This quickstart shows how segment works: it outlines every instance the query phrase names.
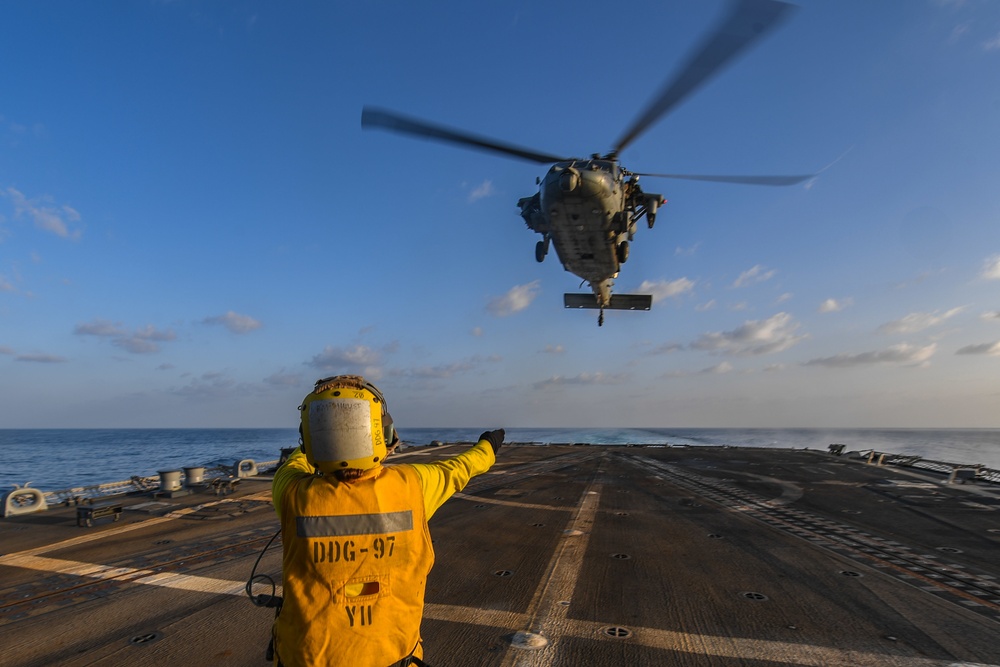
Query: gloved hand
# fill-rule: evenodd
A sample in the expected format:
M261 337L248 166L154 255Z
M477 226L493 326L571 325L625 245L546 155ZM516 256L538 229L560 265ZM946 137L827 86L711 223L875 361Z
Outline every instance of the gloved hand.
M505 436L505 430L501 428L493 431L487 431L481 434L478 441L487 441L491 446L495 455L496 455L502 444Z

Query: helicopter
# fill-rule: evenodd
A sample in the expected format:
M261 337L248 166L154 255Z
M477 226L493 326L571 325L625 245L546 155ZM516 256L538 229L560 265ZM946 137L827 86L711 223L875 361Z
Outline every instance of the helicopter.
M644 217L651 230L659 210L666 201L663 195L644 192L639 183L639 176L741 184L779 186L793 185L814 178L815 174L787 176L728 176L639 173L629 171L620 164L618 155L651 126L785 18L795 6L779 0L734 0L720 22L710 31L677 74L665 84L608 153L582 158L560 156L529 149L369 106L362 108L362 128L376 128L491 152L536 163L552 165L544 177L537 178L538 192L516 202L527 227L543 237L536 244L535 259L542 263L552 243L563 267L589 285L593 294L564 294L564 307L599 309L598 326L604 325L604 310L651 310L652 294L613 294L613 284L626 260L639 223Z

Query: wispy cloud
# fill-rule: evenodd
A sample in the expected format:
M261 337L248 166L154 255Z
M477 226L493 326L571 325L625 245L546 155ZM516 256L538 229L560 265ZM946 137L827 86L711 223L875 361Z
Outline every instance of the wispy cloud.
M755 320L747 321L739 327L730 331L704 333L688 347L692 349L743 356L748 355L752 356L776 353L790 348L808 337L796 333L800 326L789 313L781 312L765 320Z
M473 355L473 356L459 361L431 366L424 366L407 369L393 370L389 375L400 377L407 377L423 379L445 379L473 371L488 363L498 363L502 361L502 357L498 355Z
M936 344L933 343L923 347L905 343L901 343L882 350L872 351L856 354L841 354L829 357L815 359L805 362L804 366L821 366L835 368L847 368L879 364L902 365L925 365L936 351Z
M967 306L961 306L939 314L938 311L932 312L919 312L911 313L898 320L886 323L877 328L877 332L885 334L908 334L918 332L939 324L964 311Z
M717 301L713 299L701 304L695 305L695 310L698 312L703 312L714 309L717 305Z
M989 311L981 314L980 317L981 319L989 321L990 320L1000 320L1000 311Z
M525 309L530 305L537 296L539 292L540 281L536 280L527 284L515 286L504 295L493 299L487 304L487 310L495 316L502 317L510 315Z
M158 352L160 348L158 343L176 340L176 334L170 329L160 330L151 325L140 327L132 331L122 327L120 323L115 323L105 320L97 319L90 323L78 324L74 329L74 335L92 336L110 339L111 344L135 354L146 354Z
M626 374L607 374L599 372L591 374L584 373L573 376L563 376L559 375L537 382L533 385L535 389L545 389L559 386L580 385L620 385L627 381L629 376Z
M655 347L649 351L649 355L669 354L675 352L685 349L683 344L673 342L668 342Z
M688 248L676 247L675 250L675 256L689 256L694 255L700 246L700 242L699 242Z
M46 198L40 199L29 199L19 191L11 186L4 191L0 192L9 198L13 205L15 218L26 216L30 218L38 228L55 234L60 237L75 240L79 239L83 232L79 229L70 229L81 221L81 216L76 210L67 205L57 205L49 203Z
M321 353L313 356L306 364L324 373L339 374L359 374L377 380L381 375L382 352L367 346L359 344L349 347L326 346Z
M982 45L983 49L988 52L991 51L1000 50L1000 33L999 33L991 39L984 41Z
M263 325L259 321L249 316L236 313L233 311L228 311L224 314L205 318L201 323L212 325L219 325L223 326L231 332L237 334L244 334L258 329Z
M724 374L729 373L735 370L733 365L727 360L713 366L705 368L700 371L701 374Z
M974 345L965 346L956 351L956 354L961 355L979 355L1000 356L1000 341L996 342Z
M836 299L830 298L823 301L819 307L818 312L823 313L839 312L853 304L853 299L849 297L842 299Z
M676 280L670 281L651 281L647 280L642 282L637 290L641 293L652 294L654 304L667 298L676 296L691 291L696 284L685 277Z
M468 197L468 201L471 203L495 194L495 190L491 180L485 180L480 184L472 189Z
M190 380L187 385L169 390L173 394L189 399L198 400L204 400L224 398L232 396L238 393L238 383L224 372L210 371ZM249 385L243 385L243 391L250 391Z
M15 355L15 361L38 363L62 363L68 360L64 357L56 355L37 353Z
M980 274L980 278L992 280L1000 280L1000 254L991 257L985 260Z
M283 370L272 374L264 378L263 382L267 385L275 387L288 387L301 386L305 381L302 375L298 373L290 373Z
M776 273L776 270L767 268L761 265L757 265L741 273L734 282L731 287L738 288L766 281L773 277Z
M565 353L565 349L562 344L550 345L546 345L542 352L548 354L561 354Z

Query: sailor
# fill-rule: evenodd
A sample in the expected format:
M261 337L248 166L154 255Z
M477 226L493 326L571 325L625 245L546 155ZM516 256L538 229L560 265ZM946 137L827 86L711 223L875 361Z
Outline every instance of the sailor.
M505 434L503 429L484 432L475 446L452 458L426 463L383 465L400 441L380 390L360 376L344 375L318 380L301 405L301 445L276 472L273 483L273 503L281 521L283 552L283 602L273 627L275 664L285 667L348 665L355 667L397 667L425 665L420 634L426 579L435 559L427 521L450 496L493 465Z

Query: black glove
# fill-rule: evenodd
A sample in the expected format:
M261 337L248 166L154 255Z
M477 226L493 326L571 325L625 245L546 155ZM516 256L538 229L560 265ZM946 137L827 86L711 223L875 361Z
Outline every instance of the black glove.
M495 456L502 444L505 436L505 430L501 428L493 431L487 431L481 434L479 438L479 442L484 440L488 442L492 448Z

